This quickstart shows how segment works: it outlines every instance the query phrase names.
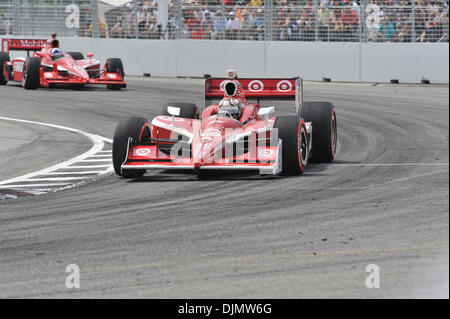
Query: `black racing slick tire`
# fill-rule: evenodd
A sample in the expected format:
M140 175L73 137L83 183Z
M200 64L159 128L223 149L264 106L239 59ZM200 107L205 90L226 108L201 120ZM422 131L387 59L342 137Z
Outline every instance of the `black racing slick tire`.
M67 52L67 54L68 54L75 60L84 60L84 55L80 52Z
M107 72L118 73L124 79L125 75L123 64L120 58L110 58L106 60L106 70ZM109 84L111 85L107 85L107 88L111 90L120 90L122 87L122 85L117 85Z
M115 172L118 175L127 178L135 178L143 176L147 170L126 170L122 171L121 166L125 161L127 156L129 136L136 142L141 142L145 140L150 140L151 136L150 125L146 119L138 117L133 117L121 120L115 129L112 152L113 156L113 164Z
M22 85L25 89L29 89L33 90L38 88L40 85L40 72L41 64L39 59L37 58L31 57L27 57L25 61L23 68L22 75Z
M9 54L6 52L0 52L0 85L6 85L8 81L7 77L5 77L4 73L6 66L6 62L9 62L10 60Z
M302 104L301 117L307 122L312 122L312 156L311 160L316 163L329 163L335 159L337 146L337 124L335 108L332 103L326 102L306 102Z
M309 156L308 149L308 138L305 124L303 119L297 116L281 116L276 118L274 125L274 129L277 129L278 135L278 139L282 139L282 175L300 175L305 171Z
M180 108L180 113L179 117L181 118L194 119L199 119L200 114L197 105L193 103L181 102L169 102L164 105L162 111L162 115L164 115L171 116L167 110L168 106L172 106Z

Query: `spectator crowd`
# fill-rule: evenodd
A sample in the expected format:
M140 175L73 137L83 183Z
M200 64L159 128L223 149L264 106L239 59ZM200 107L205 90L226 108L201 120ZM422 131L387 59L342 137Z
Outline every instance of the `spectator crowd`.
M167 25L163 26L159 20L157 0L138 2L136 10L132 2L124 6L122 14L117 16L117 22L110 29L110 37L136 38L136 33L138 38L151 39L169 38L247 40L261 40L265 39L291 41L343 41L412 42L448 42L448 7L446 1L426 0L367 0L367 7L362 8L362 0L273 0L271 12L266 12L266 7L263 0L187 0L181 0L181 5L175 0L169 1L169 17ZM273 22L269 26L265 21L269 19Z
M268 7L264 0L169 0L168 19L163 25L158 9L158 0L139 0L128 2L121 6L109 10L102 15L98 22L99 37L154 39L186 39L304 41L364 41L387 42L448 42L449 18L447 0L366 0L363 7L363 0L272 0L272 5ZM79 36L92 36L94 27L92 21L92 9L89 1L80 2L80 21ZM11 22L2 11L0 5L0 34L11 34Z

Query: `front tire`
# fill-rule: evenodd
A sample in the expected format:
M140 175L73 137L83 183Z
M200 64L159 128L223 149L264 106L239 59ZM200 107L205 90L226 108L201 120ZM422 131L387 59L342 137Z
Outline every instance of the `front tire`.
M147 170L126 170L122 171L121 166L125 161L127 157L128 143L129 136L136 142L140 142L145 140L149 140L151 136L150 125L146 119L138 117L131 117L131 118L120 121L115 130L114 136L112 153L113 155L113 164L115 172L118 175L127 178L135 178L143 176Z
M6 52L0 52L0 85L6 85L8 81L7 77L4 76L4 72L6 67L6 62L9 62L10 60L9 54Z
M309 156L308 151L308 144L306 127L304 123L304 120L297 116L282 116L277 118L274 124L274 128L278 129L278 138L282 140L282 175L301 175L305 171Z
M125 74L123 64L120 58L110 58L106 60L106 71L111 73L115 73L119 74L124 80ZM114 90L120 90L122 87L122 85L109 84L108 86L107 84L107 89Z
M337 142L337 124L335 108L332 103L326 102L305 102L302 107L301 112L301 117L307 122L312 122L312 161L318 163L328 163L334 160L336 156Z
M38 88L40 85L40 72L41 64L39 59L32 57L28 57L25 61L23 68L22 77L22 85L25 89L29 89L33 90Z

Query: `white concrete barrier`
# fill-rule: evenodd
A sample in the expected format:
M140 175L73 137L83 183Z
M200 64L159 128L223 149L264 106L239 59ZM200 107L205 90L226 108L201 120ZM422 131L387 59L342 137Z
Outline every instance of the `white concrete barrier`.
M119 57L124 61L126 75L141 75L146 72L156 76L174 77L179 76L202 76L207 73L216 76L224 76L226 69L235 68L241 77L280 77L300 75L307 80L320 80L324 77L329 77L333 81L368 82L388 82L392 79L397 79L402 83L419 83L423 77L434 83L449 83L449 43L350 43L292 42L228 41L193 40L151 40L72 38L60 38L62 50L70 51L93 52L95 56L103 61L109 57Z

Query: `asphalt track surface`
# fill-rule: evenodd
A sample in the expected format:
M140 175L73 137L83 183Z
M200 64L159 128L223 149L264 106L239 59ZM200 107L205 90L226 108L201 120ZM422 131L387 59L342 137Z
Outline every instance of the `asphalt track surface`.
M142 179L127 180L111 175L75 189L35 196L0 201L0 297L47 298L51 297L238 298L312 298L449 297L449 102L448 86L305 83L305 100L332 101L336 106L338 122L338 155L334 164L311 166L301 177L275 177L241 173L198 180L195 174L169 171L148 172ZM113 92L102 89L69 90L65 89L28 91L16 86L0 87L0 116L10 117L68 126L110 138L119 119L126 116L143 115L150 119L159 113L163 103L172 100L194 101L202 106L202 80L128 78L128 90ZM16 173L22 174L90 148L89 141L63 133L27 125L23 126L0 121L2 149L8 155ZM81 270L81 289L66 289L66 268L68 264L77 264ZM366 289L366 266L374 263L380 267L381 285L379 289ZM2 155L1 181L15 174L3 166L9 165ZM278 114L293 114L287 103L277 106ZM18 145L10 144L15 137ZM54 154L51 160L44 154Z

